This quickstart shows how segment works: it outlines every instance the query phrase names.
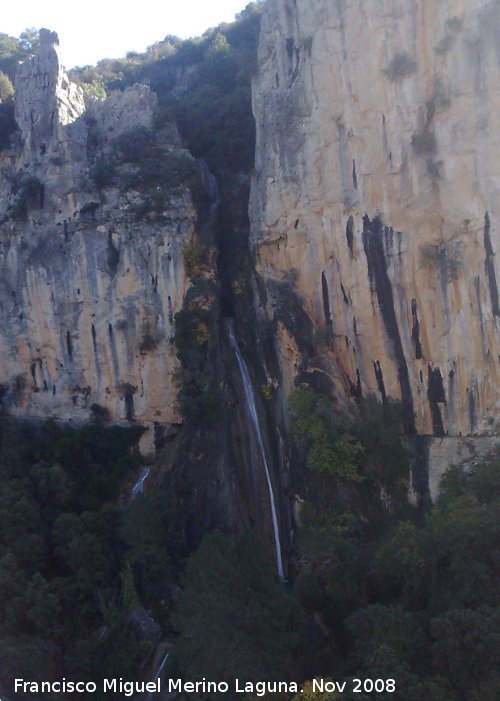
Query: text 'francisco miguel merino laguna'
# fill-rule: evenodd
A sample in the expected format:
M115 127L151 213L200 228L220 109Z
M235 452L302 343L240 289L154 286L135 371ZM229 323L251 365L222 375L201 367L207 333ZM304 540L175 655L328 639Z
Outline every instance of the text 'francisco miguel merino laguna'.
M41 682L29 681L17 678L14 684L14 691L26 693L96 693L99 687L95 682L69 681L64 678L60 681L50 682ZM159 693L161 689L161 679L151 682L142 682L128 681L120 679L103 679L101 688L103 692L120 693L127 697L140 693ZM295 682L246 682L235 678L232 690L237 693L254 694L258 696L263 696L268 693L297 693L299 689ZM227 693L230 689L230 685L226 682L207 681L204 677L201 681L190 682L179 679L170 679L165 681L165 686L169 693L174 691L186 693Z

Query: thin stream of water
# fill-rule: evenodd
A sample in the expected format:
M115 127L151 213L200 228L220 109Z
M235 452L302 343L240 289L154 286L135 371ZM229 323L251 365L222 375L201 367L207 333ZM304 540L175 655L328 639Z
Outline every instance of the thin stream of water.
M234 332L233 319L228 319L227 325L230 345L235 354L238 364L244 388L247 410L257 441L261 455L267 483L271 510L275 545L277 568L280 578L284 579L280 539L275 499L269 470L255 401L255 397L247 365L241 354Z

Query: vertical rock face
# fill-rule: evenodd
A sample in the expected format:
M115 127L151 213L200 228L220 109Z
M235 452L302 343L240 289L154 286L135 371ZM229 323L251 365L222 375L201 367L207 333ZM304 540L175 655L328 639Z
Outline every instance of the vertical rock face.
M93 402L107 408L113 419L136 419L150 425L177 422L176 385L173 376L177 361L172 341L174 313L181 308L187 285L182 249L195 233L196 215L189 188L183 182L170 189L160 181L154 183L154 206L139 182L140 162L117 164L117 176L96 187L95 169L108 167L119 134L150 127L157 98L144 86L135 86L101 101L89 99L65 75L59 63L56 34L42 30L40 53L20 67L17 82L16 116L22 136L17 147L1 155L0 202L0 380L4 390L3 402L11 412L26 416L86 420ZM174 128L155 136L162 160L181 158L194 168L194 160L181 148Z
M427 2L380 0L269 0L263 18L259 54L260 71L254 82L254 109L257 125L256 175L253 179L250 210L252 242L266 294L260 294L262 316L277 322L285 390L290 389L301 370L316 371L332 382L340 399L370 393L402 399L408 409L407 430L439 436L493 433L499 422L499 345L498 251L500 244L500 54L497 40L500 30L500 4L491 0L431 0Z

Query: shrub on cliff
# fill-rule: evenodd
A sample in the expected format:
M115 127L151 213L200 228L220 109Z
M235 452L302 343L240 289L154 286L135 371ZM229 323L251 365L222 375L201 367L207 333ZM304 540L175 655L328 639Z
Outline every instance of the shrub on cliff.
M13 189L15 196L13 204L10 211L12 218L18 221L22 221L26 219L29 210L39 208L43 206L44 191L44 187L40 180L34 176L26 176L19 182L14 184Z
M291 396L289 404L295 433L298 439L304 440L306 444L306 462L309 468L316 471L349 480L359 481L363 478L358 469L359 460L363 452L361 444L347 430L345 422L331 400L321 397L309 389L296 390Z
M5 101L13 99L14 95L14 86L9 78L4 72L0 70L0 103L4 103Z
M220 414L220 400L218 390L213 384L212 368L209 363L210 335L210 312L204 309L197 307L182 310L174 316L175 326L174 342L181 365L179 376L181 387L178 393L178 401L180 410L184 418L192 421L197 424L210 424L217 420Z

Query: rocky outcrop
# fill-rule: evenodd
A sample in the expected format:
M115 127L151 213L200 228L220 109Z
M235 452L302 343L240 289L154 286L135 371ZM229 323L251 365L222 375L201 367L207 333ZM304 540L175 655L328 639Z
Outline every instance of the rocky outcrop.
M73 123L85 112L84 91L77 85L69 81L61 65L58 50L59 41L57 34L46 29L40 29L40 49L35 56L21 64L16 77L16 96L15 117L21 132L24 145L26 151L46 150L47 144L56 149L60 140L66 141L64 127Z
M157 99L146 86L134 86L103 101L88 97L66 77L58 58L57 35L42 29L40 53L20 66L17 82L16 115L21 134L20 143L2 155L0 183L0 370L4 404L13 414L78 421L89 419L89 408L94 402L106 408L113 420L138 420L150 426L177 422L175 369L178 365L172 340L174 314L181 308L188 283L182 252L195 233L197 217L188 185L178 179L169 182L158 173L143 173L138 158L115 158L119 136L125 134L125 144L137 145L151 122ZM155 148L168 176L167 162L197 168L191 156L181 148L174 126L155 135Z
M263 15L259 54L259 72L252 87L257 128L256 170L251 193L251 239L262 284L258 285L261 321L275 324L284 393L305 377L321 377L341 401L369 393L401 399L407 407L407 431L438 436L493 434L500 423L498 262L497 253L500 243L500 142L498 124L500 6L491 0L444 0L365 3L361 0L269 0Z

